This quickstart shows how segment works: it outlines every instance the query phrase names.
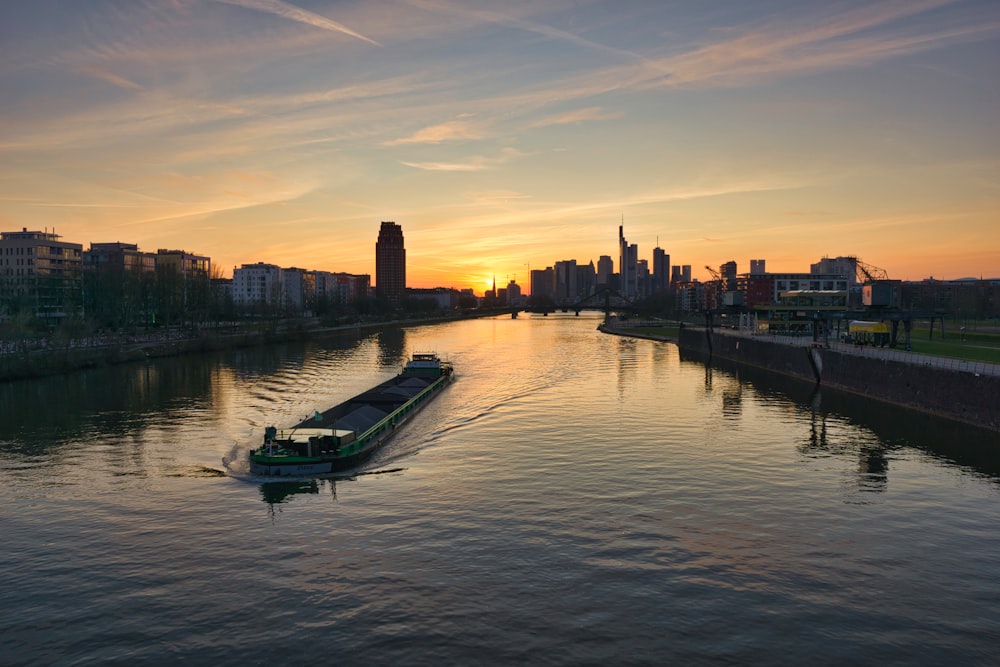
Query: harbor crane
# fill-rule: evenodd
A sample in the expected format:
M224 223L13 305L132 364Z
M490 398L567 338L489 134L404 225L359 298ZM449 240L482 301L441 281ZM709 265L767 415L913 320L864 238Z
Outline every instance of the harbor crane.
M863 262L857 257L852 257L856 268L856 282L862 284L889 280L888 271Z

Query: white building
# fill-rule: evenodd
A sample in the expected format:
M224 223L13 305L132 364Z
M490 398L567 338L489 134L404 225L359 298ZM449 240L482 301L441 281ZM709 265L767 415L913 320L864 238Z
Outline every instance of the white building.
M234 305L240 306L250 306L258 304L280 307L284 305L284 298L285 292L281 268L275 265L259 262L255 264L244 264L239 268L234 268L232 291Z

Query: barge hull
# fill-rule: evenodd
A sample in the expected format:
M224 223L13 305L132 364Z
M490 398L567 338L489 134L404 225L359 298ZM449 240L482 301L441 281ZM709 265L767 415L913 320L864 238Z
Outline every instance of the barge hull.
M304 476L328 474L354 468L369 458L393 436L398 426L404 423L438 394L452 379L452 366L437 359L436 354L416 355L400 375L296 425L292 429L278 433L272 426L264 445L249 453L251 474L271 476ZM362 412L374 413L377 417L371 418L355 439L355 431L336 428Z

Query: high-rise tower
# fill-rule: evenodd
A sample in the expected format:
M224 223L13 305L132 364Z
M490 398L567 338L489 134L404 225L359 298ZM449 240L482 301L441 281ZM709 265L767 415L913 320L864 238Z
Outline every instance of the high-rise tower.
M670 255L658 246L653 251L653 291L656 292L669 288L671 280L670 271Z
M382 221L376 246L376 296L394 304L399 304L403 297L406 285L406 263L404 239L401 227L393 222Z
M634 280L630 259L629 246L624 236L623 229L623 225L619 225L619 259L620 291L626 298L631 296L631 286Z

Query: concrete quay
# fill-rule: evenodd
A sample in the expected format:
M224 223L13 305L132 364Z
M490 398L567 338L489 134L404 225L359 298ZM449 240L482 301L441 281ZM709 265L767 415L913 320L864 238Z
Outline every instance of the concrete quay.
M724 359L835 389L995 431L1000 431L1000 365L936 357L898 350L864 347L831 342L829 346L814 345L811 339L686 326L679 333L676 343L680 348L697 353L707 361L713 358ZM601 329L609 333L664 340L668 339L653 335L641 336L607 327Z

